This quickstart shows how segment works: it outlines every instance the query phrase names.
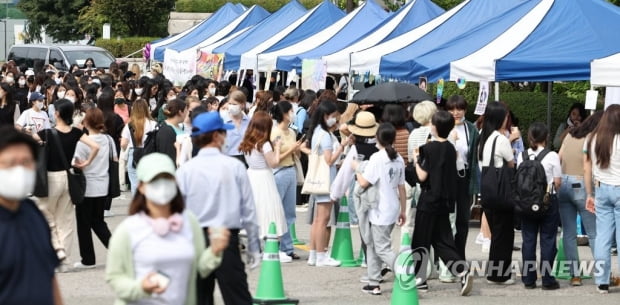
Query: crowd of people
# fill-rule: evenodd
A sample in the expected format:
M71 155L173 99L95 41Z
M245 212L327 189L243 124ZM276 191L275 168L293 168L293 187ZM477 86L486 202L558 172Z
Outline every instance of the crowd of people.
M476 239L488 255L487 283L499 285L516 284L511 271L515 229L523 233L521 281L526 289L535 288L539 271L544 291L561 287L545 264L554 264L559 223L573 286L582 285L577 254L577 214L581 219L595 260L602 263L595 275L596 289L603 294L620 281L610 274L614 239L619 236L620 106L614 105L588 116L580 105L573 106L557 135L556 152L546 150L550 143L548 126L537 122L528 127L526 148L516 118L504 102L491 102L476 123L465 119L469 105L461 95L439 102L424 101L414 104L360 105L346 103L343 82L327 81L327 87L316 92L259 78L259 91L251 74L219 82L196 75L180 87L165 78L161 65L153 65L146 76L123 61L100 69L87 59L89 65L64 72L51 67L35 72L10 62L3 66L0 89L0 243L4 249L17 249L0 260L0 281L15 289L0 289L0 302L50 304L61 299L55 273L97 266L91 230L108 250L105 278L116 294L116 304L212 304L216 280L225 304L252 304L244 265L254 268L260 264L262 241L268 234L269 225L274 222L280 243L279 261L287 264L302 257L294 249L291 233L298 203L308 203L310 231L307 265L319 267L338 267L342 263L329 255L329 242L343 196L348 198L352 222L358 225L367 267L362 292L380 296L384 273L395 268L396 253L391 241L395 225L412 236L417 290L429 290L427 274L437 267L440 282L460 283L460 295L470 295L474 279L466 254L471 207L480 190L482 168L516 168L540 154L547 184L556 188L544 217L533 219L485 204L480 235ZM112 234L103 217L111 215L112 185L117 183L132 195L127 216ZM71 186L77 171L86 179L83 193L76 197ZM76 231L81 260L71 264L68 260ZM242 259L240 233L247 235L246 260ZM541 247L540 271L536 262L537 239ZM42 288L33 294L25 287L35 284ZM111 176L111 166L119 162L119 172ZM326 184L330 187L321 190L309 184ZM16 233L27 224L27 233Z

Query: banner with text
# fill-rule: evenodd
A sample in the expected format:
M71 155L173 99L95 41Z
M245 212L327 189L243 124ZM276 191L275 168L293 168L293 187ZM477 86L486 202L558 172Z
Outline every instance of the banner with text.
M168 49L165 49L163 72L167 79L171 80L175 86L182 86L196 74L196 50L188 50L180 52Z
M312 90L317 91L321 89L325 89L326 84L327 70L327 65L325 60L319 59L302 59L302 89L306 90L308 89Z

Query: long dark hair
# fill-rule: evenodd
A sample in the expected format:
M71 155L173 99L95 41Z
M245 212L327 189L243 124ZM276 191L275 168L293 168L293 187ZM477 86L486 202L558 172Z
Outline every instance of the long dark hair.
M597 158L597 164L601 169L605 169L609 167L614 143L616 140L616 136L620 134L620 105L610 105L604 112L602 117L598 125L589 138L587 144L588 150L587 157L590 158L592 140L596 137L594 152Z
M115 122L117 114L114 111L114 99L115 91L110 87L106 87L101 90L101 94L97 100L97 107L103 112L105 120L105 128L108 134L114 137L116 129Z
M396 132L396 128L390 123L381 123L378 128L376 134L376 138L378 143L385 148L386 151L390 160L395 160L398 156L398 152L394 149L393 144L395 140Z
M287 113L291 111L292 107L291 103L287 101L280 101L275 105L271 107L271 114L273 118L274 119L275 119L277 123L281 123L283 121L284 117Z
M5 94L2 98L5 102L8 112L9 113L13 114L17 105L13 99L13 91L11 87L8 83L0 83L0 87L5 93ZM1 100L0 104L2 104Z
M484 117L482 125L482 129L478 141L478 159L482 160L483 153L483 149L486 142L494 130L495 131L501 129L505 120L506 120L507 112L506 106L501 103L497 102L492 102L487 105L485 110Z
M587 118L578 126L574 128L570 129L569 133L572 137L576 139L580 139L585 137L595 129L598 125L603 115L603 111L599 110Z
M333 113L337 111L337 107L335 103L331 101L327 100L321 100L318 106L312 115L311 120L311 124L309 129L307 133L307 147L311 148L312 142L311 144L314 131L317 126L322 126L320 127L328 133L330 128L329 128L325 122L324 117Z
M149 214L148 208L145 195L138 190L135 195L129 207L129 215L133 215L142 212ZM171 200L170 205L170 210L171 214L178 213L182 213L185 206L182 194L177 185L177 195ZM163 177L170 177L175 178L165 173L156 176L153 180Z
M72 125L73 122L74 106L72 102L66 99L60 99L53 103L55 111L56 112L57 112L59 117L62 121L68 125Z

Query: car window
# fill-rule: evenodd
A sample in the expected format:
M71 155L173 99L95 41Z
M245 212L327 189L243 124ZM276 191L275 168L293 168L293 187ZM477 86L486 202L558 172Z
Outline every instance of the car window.
M49 63L57 68L65 69L67 68L64 62L64 60L61 53L57 50L56 49L52 49L50 52L49 59Z
M87 58L93 58L96 67L108 68L115 59L112 55L107 52L103 51L91 50L74 50L70 51L65 51L65 55L66 55L70 65L75 64L84 69L84 64Z
M13 48L12 48L8 56L9 61L10 60L14 60L17 65L19 66L25 64L27 64L26 61L28 53L28 49L27 48L19 47L15 47Z
M32 48L28 48L28 56L27 63L26 63L28 67L32 67L37 71L42 70L45 64L47 53L48 48L40 48L30 47Z

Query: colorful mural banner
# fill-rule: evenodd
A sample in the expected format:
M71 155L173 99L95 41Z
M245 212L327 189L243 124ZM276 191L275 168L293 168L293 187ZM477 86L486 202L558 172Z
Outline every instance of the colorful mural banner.
M196 73L206 78L215 80L219 82L222 78L224 58L224 54L215 54L199 51L198 54L198 58L196 62Z

